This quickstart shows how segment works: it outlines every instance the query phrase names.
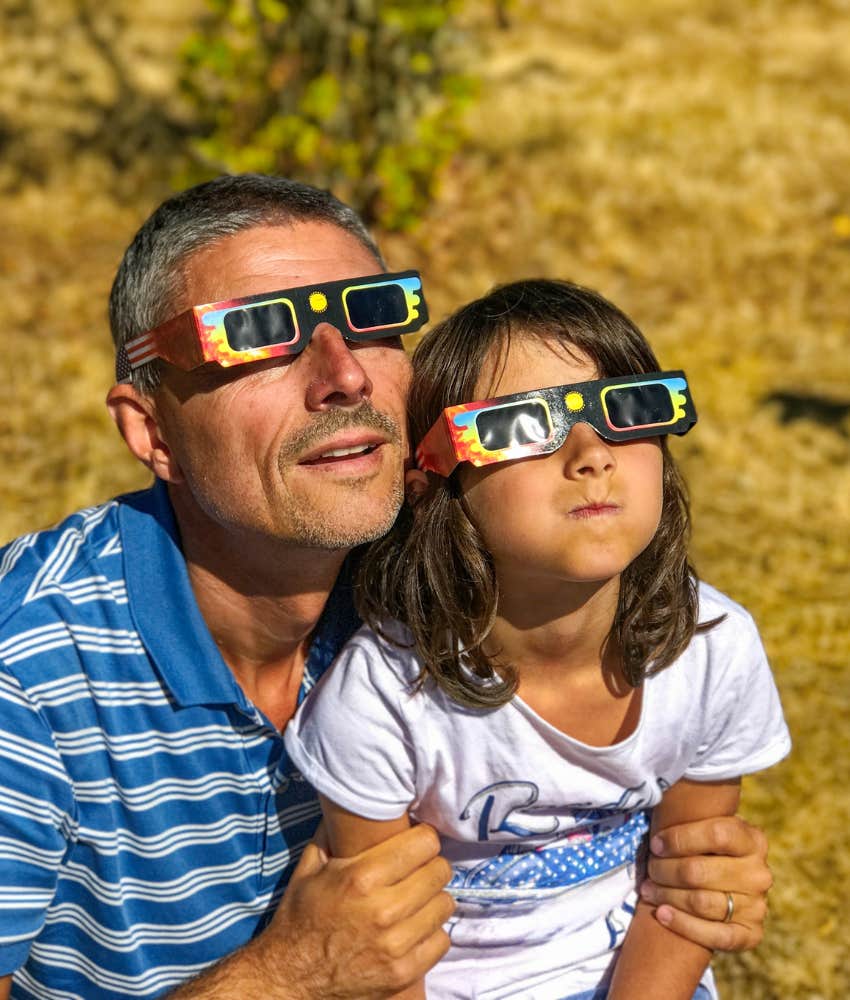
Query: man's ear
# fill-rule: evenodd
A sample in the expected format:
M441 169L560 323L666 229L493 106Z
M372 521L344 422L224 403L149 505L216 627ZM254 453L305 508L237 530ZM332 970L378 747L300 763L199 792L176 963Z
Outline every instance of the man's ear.
M155 402L151 396L142 393L130 384L118 383L111 388L106 399L107 408L132 454L162 480L173 483L181 482L183 478L181 469L166 440L162 431Z
M428 480L427 473L421 470L414 468L410 468L405 471L405 495L406 501L410 507L414 507L418 501L428 489Z

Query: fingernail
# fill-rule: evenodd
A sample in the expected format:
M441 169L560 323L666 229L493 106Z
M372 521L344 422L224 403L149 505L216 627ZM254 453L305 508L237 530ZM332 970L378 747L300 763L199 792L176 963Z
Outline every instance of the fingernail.
M664 842L662 837L655 835L650 842L650 852L658 856L662 855L664 851Z
M658 908L655 912L656 919L663 925L667 926L672 923L672 912L669 907L663 906Z
M656 886L650 880L645 880L640 887L640 894L642 898L650 902L654 902L656 897Z

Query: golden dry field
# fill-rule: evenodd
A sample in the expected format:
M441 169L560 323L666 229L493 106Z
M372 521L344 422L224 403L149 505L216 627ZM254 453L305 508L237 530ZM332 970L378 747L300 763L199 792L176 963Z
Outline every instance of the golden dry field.
M850 937L840 914L850 891L850 341L850 4L845 0L570 0L517 0L507 28L499 28L489 6L474 12L467 35L469 70L482 78L479 98L469 112L467 144L441 177L430 212L415 232L383 239L392 267L419 266L425 273L434 318L501 281L532 275L563 276L598 289L631 314L658 348L663 365L688 369L701 418L695 431L676 445L691 485L695 522L694 555L700 574L747 606L761 626L794 739L793 756L774 769L744 782L744 813L768 829L775 882L766 940L755 953L716 961L725 1000L846 1000L850 995ZM22 124L32 161L48 165L13 185L1 165L3 239L0 245L0 295L8 344L0 378L0 542L145 481L124 450L102 407L112 369L104 305L115 266L138 224L166 192L140 167L116 166L93 152L62 145L62 122L81 112L68 92L56 99L47 84L58 59L73 62L85 97L112 86L84 45L53 30L31 47L8 36L0 44L9 84L0 98L0 115ZM170 102L173 56L191 11L156 0L131 19L127 46L137 54L138 79L155 101Z

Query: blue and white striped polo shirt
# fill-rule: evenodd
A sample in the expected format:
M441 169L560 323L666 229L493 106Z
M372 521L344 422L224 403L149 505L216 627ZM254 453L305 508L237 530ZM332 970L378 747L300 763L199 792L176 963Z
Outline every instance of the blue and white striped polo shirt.
M196 605L180 550L166 488L159 482L154 487L75 514L53 530L22 537L0 551L0 976L15 972L12 997L64 1000L159 996L245 943L264 925L321 812L314 791L291 769L280 734L245 696L220 655ZM300 698L309 690L357 625L348 586L337 584L311 646Z

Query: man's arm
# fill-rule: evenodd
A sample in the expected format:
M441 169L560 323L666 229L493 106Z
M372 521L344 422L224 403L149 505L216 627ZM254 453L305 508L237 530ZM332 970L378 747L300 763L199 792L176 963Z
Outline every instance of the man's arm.
M641 899L621 949L609 994L609 1000L637 1000L650 996L659 1000L689 1000L711 958L711 950L678 935L654 919L651 906ZM735 813L740 794L740 782L702 783L681 780L666 792L662 801L653 811L653 830L678 823Z
M350 1000L389 997L419 980L446 952L449 942L441 926L455 908L450 896L442 891L451 874L448 864L439 855L439 839L432 828L422 825L404 831L370 849L349 858L330 858L317 844L308 845L269 927L256 939L197 978L168 995L175 1000L238 1000L251 996L267 1000Z
M655 918L678 934L712 950L741 951L757 947L763 936L763 926L767 913L767 894L773 883L767 861L768 843L764 832L736 816L719 816L668 827L657 832L651 839L647 880L641 886L641 897L656 908ZM730 922L724 922L727 910L727 895L732 892L735 914Z

